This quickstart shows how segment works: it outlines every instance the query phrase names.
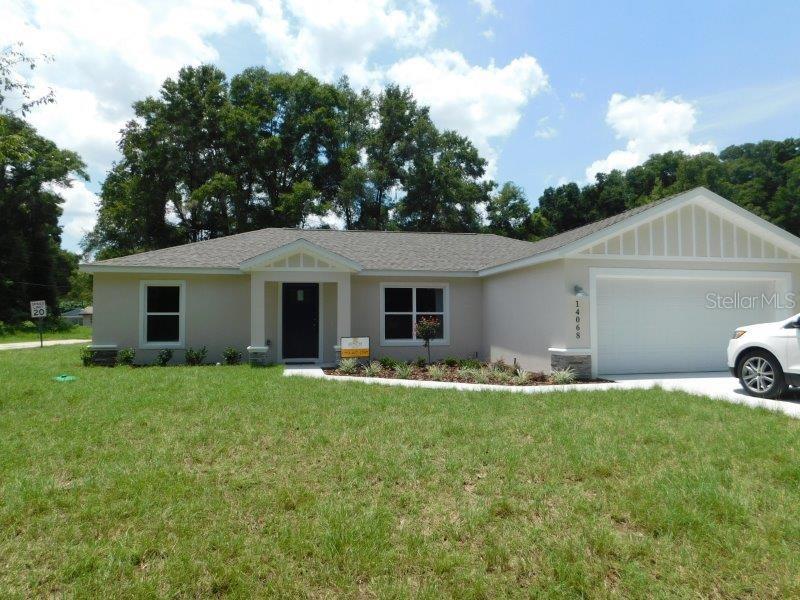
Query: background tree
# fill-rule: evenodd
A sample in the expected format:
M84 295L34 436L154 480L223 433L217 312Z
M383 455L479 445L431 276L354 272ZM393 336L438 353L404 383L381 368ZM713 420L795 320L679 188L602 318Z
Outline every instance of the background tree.
M69 266L60 251L61 229L58 223L64 199L58 193L58 187L70 187L73 177L87 178L84 164L74 152L60 149L51 141L41 136L19 116L38 104L52 101L51 95L32 100L26 84L17 84L13 69L21 64L33 68L36 62L12 47L0 52L0 80L3 92L0 96L0 221L4 229L0 242L0 321L13 322L26 318L29 300L43 299L56 311L59 291L66 291L70 277L63 275Z
M428 108L417 103L410 91L391 84L377 93L353 90L346 79L333 83L321 82L307 73L272 73L260 67L247 69L229 80L216 66L184 67L175 79L166 79L158 96L134 103L135 118L125 127L119 144L122 156L103 182L97 226L85 240L85 249L102 258L268 227L303 227L315 216L336 213L346 228L468 232L488 231L520 239L535 240L562 232L700 185L705 186L794 233L800 232L800 210L798 206L798 162L800 143L797 139L730 146L717 155L708 152L690 157L680 152L659 153L633 169L600 174L588 185L572 183L545 189L532 211L521 188L509 182L495 192L495 183L485 178L486 163L469 139L452 131L440 131L431 120Z
M487 209L488 231L495 234L523 239L530 237L532 233L531 212L524 190L513 182L507 182L502 187L490 200Z
M452 131L438 132L431 122L427 121L417 125L415 135L415 152L403 180L405 194L397 208L396 220L401 228L414 231L476 232L482 228L478 207L488 203L493 182L481 180L485 172L486 161L480 157L475 147L467 138Z
M796 235L800 234L800 187L798 183L798 161L800 157L800 138L789 138L782 141L765 140L756 144L732 145L718 154L706 153L690 156L680 152L669 152L653 155L641 165L623 172L617 171L597 175L594 182L582 187L572 183L545 190L531 216L532 230L542 229L557 233L617 214L622 211L700 186L704 186L739 205Z

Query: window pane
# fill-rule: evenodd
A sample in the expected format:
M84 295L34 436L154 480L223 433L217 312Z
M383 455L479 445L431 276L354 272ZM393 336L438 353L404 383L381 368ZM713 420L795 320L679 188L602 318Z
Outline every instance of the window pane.
M176 315L147 315L147 327L146 338L148 342L179 342L179 317Z
M416 308L417 312L443 312L443 289L439 288L417 288L417 303Z
M426 318L434 320L437 322L436 335L435 333L434 339L443 339L443 319L442 315L418 314L417 317L417 323L422 318Z
M410 339L413 337L412 326L412 315L385 315L385 339Z
M388 287L384 289L385 297L385 312L412 312L412 288L402 288Z
M177 286L147 286L147 312L179 312L179 305L180 288Z

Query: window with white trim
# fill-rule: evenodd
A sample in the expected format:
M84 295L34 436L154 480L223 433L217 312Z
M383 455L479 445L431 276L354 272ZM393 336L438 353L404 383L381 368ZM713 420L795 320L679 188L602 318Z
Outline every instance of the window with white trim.
M142 311L141 328L141 345L155 347L175 347L183 344L185 293L185 287L183 282L166 281L142 281L141 296Z
M410 342L415 343L423 341L416 337L416 324L424 317L438 322L437 334L432 341L441 343L445 338L447 313L446 309L447 301L447 289L445 285L406 286L400 285L384 285L381 290L382 296L382 317L383 340L389 343L396 342Z

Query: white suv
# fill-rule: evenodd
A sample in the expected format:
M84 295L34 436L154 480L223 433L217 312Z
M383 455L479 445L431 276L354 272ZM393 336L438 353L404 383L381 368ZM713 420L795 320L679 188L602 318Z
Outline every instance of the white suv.
M748 394L763 398L775 398L782 394L790 386L800 386L800 314L789 319L777 322L758 324L737 328L728 346L727 357L728 365L733 376L737 377Z

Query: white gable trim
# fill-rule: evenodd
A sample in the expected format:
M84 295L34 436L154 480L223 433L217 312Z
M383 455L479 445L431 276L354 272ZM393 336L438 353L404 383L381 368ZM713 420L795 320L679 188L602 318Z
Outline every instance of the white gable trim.
M609 255L579 254L584 250L635 229L643 224L674 212L689 204L695 203L716 214L721 214L742 228L768 240L774 245L791 254L800 255L800 239L763 219L703 187L699 187L680 194L671 199L580 239L553 250L479 271L479 276L486 276L535 265L567 257L575 257L583 259L610 259ZM621 259L688 260L739 262L790 262L797 263L799 259L761 258L750 259L725 257L666 257L662 256L642 257L631 255L623 255Z
M789 254L800 255L800 239L745 209L704 188L699 188L678 196L673 199L595 233L563 248L570 257L606 259L609 255L580 254L584 251L604 242L638 229L641 225L678 212L684 207L692 205L699 206L717 217L731 222L749 233L764 239L777 248L781 248ZM759 262L770 261L798 262L799 259L768 257L760 257L752 258L724 256L724 257L679 255L651 256L622 255L617 258L635 259L678 260L693 260ZM678 221L680 227L680 214Z
M312 270L360 272L364 269L360 264L337 253L330 251L304 239L299 239L246 260L240 263L240 270L245 271L274 270L299 271L298 270L308 271ZM288 266L276 268L268 265L272 263L299 253L310 255L331 265L327 267L292 267Z

